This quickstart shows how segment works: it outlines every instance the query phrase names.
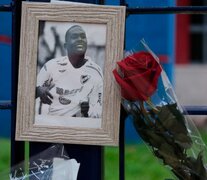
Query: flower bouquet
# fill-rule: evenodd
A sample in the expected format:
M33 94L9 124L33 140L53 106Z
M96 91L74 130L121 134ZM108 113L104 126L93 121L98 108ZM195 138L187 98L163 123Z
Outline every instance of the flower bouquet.
M145 50L140 52L130 53L126 58L119 62L117 62L118 68L113 71L114 76L117 82L120 86L122 99L122 104L126 111L132 116L135 128L139 135L150 148L154 155L162 161L164 165L168 166L170 169L178 179L189 180L207 180L207 172L205 166L206 162L204 158L206 154L206 147L198 131L190 119L188 115L184 115L184 110L179 104L173 89L165 72L159 63L159 59L151 50L144 41L140 41L145 48Z

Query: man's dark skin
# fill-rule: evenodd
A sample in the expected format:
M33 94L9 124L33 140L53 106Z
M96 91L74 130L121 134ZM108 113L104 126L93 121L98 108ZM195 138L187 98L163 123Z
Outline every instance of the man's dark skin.
M81 26L75 25L68 29L65 36L65 41L64 46L67 51L67 55L70 62L74 68L79 68L83 66L87 61L85 58L85 54L87 49L87 40L85 32L82 28ZM53 97L51 93L49 92L51 88L55 86L53 85L49 85L51 86L38 86L36 89L36 98L39 97L40 97L42 103L51 105ZM81 111L81 112L84 117L88 117L89 104L90 103L85 101L85 102L80 103Z

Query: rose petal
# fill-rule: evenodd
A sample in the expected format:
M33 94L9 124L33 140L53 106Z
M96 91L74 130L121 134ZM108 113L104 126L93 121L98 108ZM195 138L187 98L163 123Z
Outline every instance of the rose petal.
M157 85L160 74L162 69L161 69L160 65L149 52L140 52L132 55L117 63L123 75L123 77L119 76L119 75L116 70L114 74L114 75L117 81L121 87L121 93L123 97L129 100L145 100L153 94L157 88Z
M126 98L125 99L134 101L136 100L140 100L144 101L147 100L148 97L144 96L138 92L134 86L135 85L130 83L132 82L126 80L124 77L124 81L120 76L116 70L114 70L113 73L116 80L119 85L120 85L121 89L121 93L122 97Z

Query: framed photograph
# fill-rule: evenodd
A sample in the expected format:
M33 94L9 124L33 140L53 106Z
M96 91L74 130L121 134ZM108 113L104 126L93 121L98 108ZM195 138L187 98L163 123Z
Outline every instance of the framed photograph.
M78 144L101 145L118 145L119 136L120 98L115 82L112 75L112 70L116 67L116 62L123 58L124 29L125 23L125 7L119 6L86 5L80 4L59 4L45 3L23 2L22 7L21 32L19 67L19 74L17 108L16 140L47 142Z

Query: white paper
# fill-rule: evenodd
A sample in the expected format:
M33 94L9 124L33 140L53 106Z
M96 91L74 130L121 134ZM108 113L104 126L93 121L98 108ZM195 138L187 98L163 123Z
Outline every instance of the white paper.
M64 4L68 4L81 5L94 5L96 4L84 3L73 2L67 1L53 0L49 1L52 3Z
M65 160L61 158L54 158L53 161L53 169L52 180L77 180L78 173L80 165L80 163L76 163L78 162L74 159Z

